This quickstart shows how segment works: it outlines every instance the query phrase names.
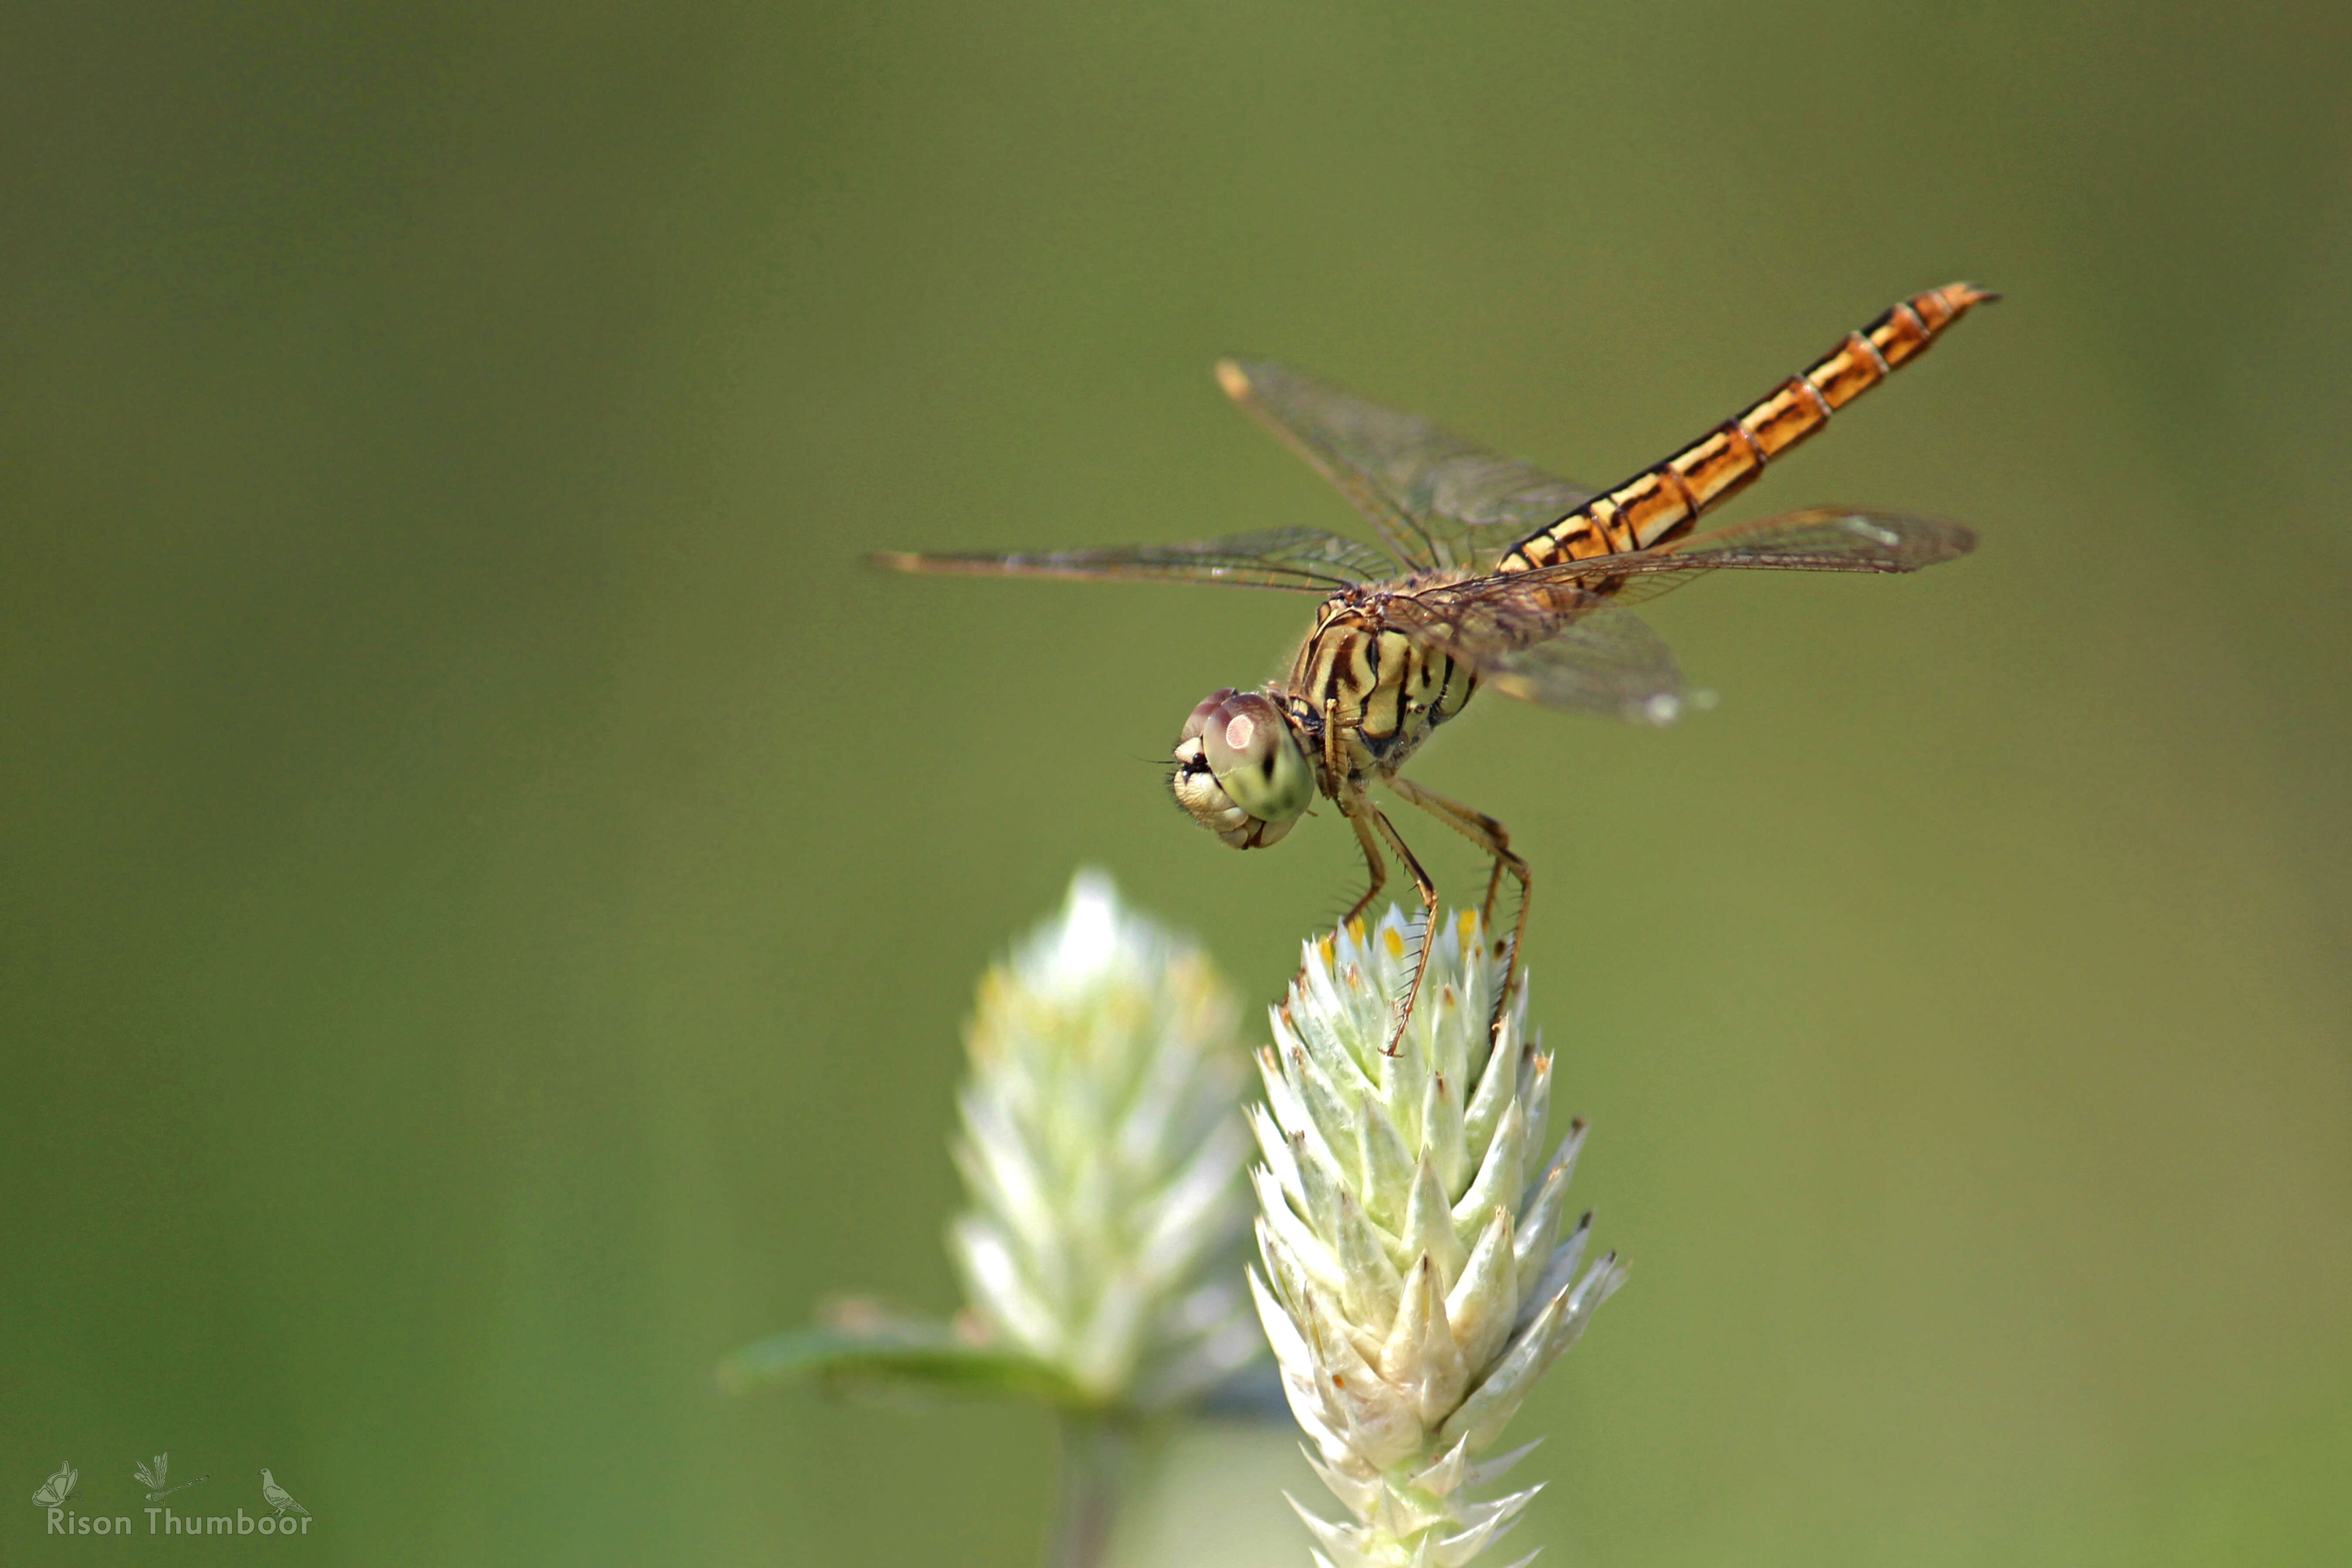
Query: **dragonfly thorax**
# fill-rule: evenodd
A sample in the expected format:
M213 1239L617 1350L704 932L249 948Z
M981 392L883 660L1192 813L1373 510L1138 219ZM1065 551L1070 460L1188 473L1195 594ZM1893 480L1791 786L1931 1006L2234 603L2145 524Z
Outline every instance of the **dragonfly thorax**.
M1171 790L1180 805L1197 821L1232 847L1243 848L1267 847L1282 838L1318 794L1314 773L1285 710L1266 695L1223 689L1202 700L1186 721L1175 750Z
M1411 595L1360 593L1332 596L1300 650L1284 689L1293 718L1293 728L1310 737L1309 754L1320 757L1329 776L1321 783L1327 794L1388 777L1426 741L1437 726L1459 712L1477 686L1475 672L1412 629L1413 623L1393 613Z

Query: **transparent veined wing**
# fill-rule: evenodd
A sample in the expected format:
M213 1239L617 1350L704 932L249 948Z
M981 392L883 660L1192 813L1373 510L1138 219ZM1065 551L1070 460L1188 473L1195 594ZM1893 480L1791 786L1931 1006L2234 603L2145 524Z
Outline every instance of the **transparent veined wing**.
M1387 605L1390 620L1469 666L1492 688L1541 705L1653 722L1663 722L1679 713L1682 678L1664 642L1638 617L1573 584L1532 583L1492 577L1412 594Z
M1656 550L1596 557L1528 572L1489 576L1420 590L1391 608L1394 617L1408 602L1415 632L1473 668L1494 688L1541 703L1659 721L1679 711L1680 677L1670 653L1653 631L1622 608L1712 571L1728 569L1892 573L1911 571L1965 554L1976 542L1969 529L1940 520L1847 508L1819 508L1731 525Z
M1653 598L1703 574L1725 569L1876 573L1906 573L1962 556L1974 548L1976 535L1965 526L1944 520L1853 508L1813 508L1726 526L1654 550L1596 557L1488 581L1500 584L1523 581L1531 593L1540 584L1568 584L1627 605Z
M1664 723L1680 715L1684 682L1668 646L1643 621L1625 611L1607 606L1583 615L1549 639L1512 652L1492 654L1474 664L1489 688L1543 706L1609 715L1640 722Z
M1387 408L1273 361L1224 360L1215 369L1224 391L1326 477L1354 503L1393 551L1418 568L1484 570L1507 545L1583 506L1593 492L1533 466L1461 438L1424 417Z
M1047 552L877 552L867 558L876 565L910 573L1073 578L1079 579L1215 583L1327 595L1347 587L1389 580L1400 574L1399 564L1379 550L1360 541L1310 529L1299 528L1249 532L1187 543L1108 547Z

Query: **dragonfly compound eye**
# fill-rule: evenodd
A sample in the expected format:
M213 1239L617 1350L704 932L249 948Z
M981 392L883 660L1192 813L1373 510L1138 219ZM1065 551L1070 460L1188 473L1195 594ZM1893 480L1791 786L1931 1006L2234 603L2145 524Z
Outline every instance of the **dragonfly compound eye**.
M1225 689L1203 700L1188 720L1175 752L1177 767L1172 784L1179 802L1205 826L1236 847L1262 847L1280 839L1314 798L1316 782L1281 709L1266 696Z

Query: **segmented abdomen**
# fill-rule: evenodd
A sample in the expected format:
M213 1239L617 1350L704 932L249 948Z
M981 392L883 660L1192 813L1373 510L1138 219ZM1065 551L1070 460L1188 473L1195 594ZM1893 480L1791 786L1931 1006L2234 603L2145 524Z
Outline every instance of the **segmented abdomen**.
M1514 544L1497 562L1497 572L1517 571L1656 546L1687 533L1702 512L1755 479L1768 462L1821 429L1832 414L1922 352L1969 308L1998 296L1958 282L1898 303L1860 331L1851 333L1834 350L1743 412L1664 461Z

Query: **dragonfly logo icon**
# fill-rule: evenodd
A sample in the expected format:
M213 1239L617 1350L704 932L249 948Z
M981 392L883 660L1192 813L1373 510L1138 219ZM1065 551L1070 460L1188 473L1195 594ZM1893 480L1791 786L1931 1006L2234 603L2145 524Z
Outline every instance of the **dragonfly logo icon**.
M159 1453L153 1457L152 1464L134 1467L134 1477L150 1489L146 1494L147 1502L156 1502L179 1491L209 1479L208 1473L173 1486L166 1486L169 1459L168 1453Z

